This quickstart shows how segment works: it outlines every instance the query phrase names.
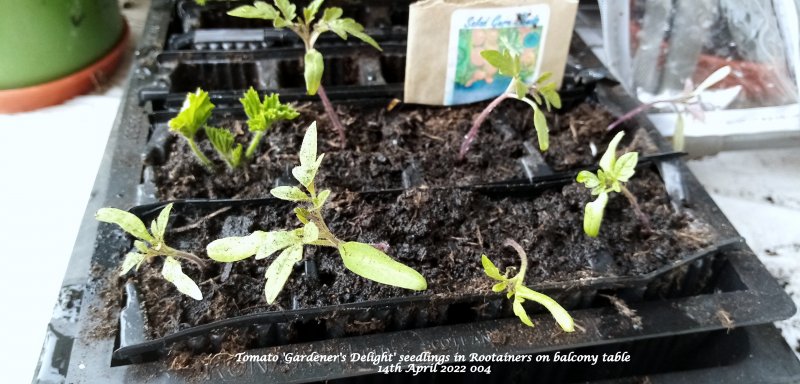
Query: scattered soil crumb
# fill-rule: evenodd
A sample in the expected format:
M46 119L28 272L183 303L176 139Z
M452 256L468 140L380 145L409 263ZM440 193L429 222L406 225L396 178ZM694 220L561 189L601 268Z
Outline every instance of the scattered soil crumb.
M620 314L630 319L634 329L638 330L642 329L642 320L640 316L638 316L636 310L631 309L623 300L611 295L600 294L600 296L607 298L614 306L618 312Z

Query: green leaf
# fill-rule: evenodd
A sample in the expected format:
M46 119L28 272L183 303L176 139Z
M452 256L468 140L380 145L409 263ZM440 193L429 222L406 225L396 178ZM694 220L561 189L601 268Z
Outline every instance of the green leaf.
M262 231L257 231L245 237L229 237L215 240L206 246L206 250L209 258L219 262L233 262L245 259L256 254L261 246L267 238L267 233Z
M685 129L683 116L681 112L677 114L676 126L672 136L673 148L676 151L683 151L685 148L685 140L684 129Z
M545 117L542 111L538 108L534 108L534 125L539 143L540 150L543 152L547 151L549 147L549 128Z
M560 96L557 91L556 92L553 88L552 90L546 90L541 92L542 95L548 103L552 105L555 109L560 109L562 105L561 101Z
M257 91L251 86L246 92L243 97L239 99L240 103L243 105L245 112L249 119L256 119L261 117L261 102ZM250 130L253 131L252 127Z
M620 141L624 135L624 131L619 131L614 137L609 144L604 154L601 158L599 164L600 166L606 173L613 174L615 166L616 160L616 150L618 145Z
M95 217L98 221L115 224L122 228L126 232L137 238L152 244L155 240L152 235L148 232L144 224L137 216L125 211L114 208L101 208L97 212Z
M146 254L146 253L150 252L149 246L144 241L136 240L134 242L134 246L138 251Z
M317 226L314 222L307 222L303 228L302 241L305 245L306 244L312 243L319 239L319 230Z
M507 288L507 284L509 284L505 281L493 285L492 290L493 291L498 293L501 292Z
M306 224L310 221L308 218L310 216L310 212L306 209L301 207L295 207L294 211L298 219L301 223Z
M513 303L513 310L515 315L519 317L522 322L526 325L533 327L534 326L528 315L525 310L522 304L524 301L523 299L516 297Z
M129 272L133 267L137 267L146 259L145 255L135 252L131 252L126 255L121 268L120 276L122 276Z
M494 280L505 281L506 279L500 272L498 268L494 265L488 257L485 254L481 256L481 262L484 270L487 275Z
M191 297L196 300L202 300L202 294L199 288L193 280L183 273L180 263L172 257L166 257L161 273L166 280L170 282L176 287L178 291Z
M427 283L424 277L411 268L394 260L384 253L370 245L356 242L347 242L339 244L338 249L346 268L358 275L363 277L380 283L412 290L423 290L427 289Z
M193 138L198 130L204 125L210 116L215 106L210 101L208 93L199 88L195 93L188 93L181 110L176 117L170 120L168 124L171 131L176 132L189 139Z
M335 20L340 18L342 16L343 12L341 8L337 7L330 7L325 9L323 15L322 22L327 23L328 23Z
M292 172L295 177L304 187L308 188L313 182L324 155L316 156L317 150L317 136L316 121L309 126L305 134L299 153L299 158L301 165L293 168Z
M268 304L272 304L277 296L283 288L294 267L294 264L302 260L303 252L303 245L297 244L287 248L271 263L266 272L266 280L264 291Z
M260 246L256 255L256 259L258 260L266 258L278 251L293 245L302 244L302 240L297 230L291 231L278 231L268 232L264 238Z
M296 17L296 6L288 0L275 0L275 4L282 14L284 19L288 22L292 22Z
M308 25L313 21L315 16L318 12L324 0L313 0L308 7L303 8L304 20L307 25Z
M312 48L305 54L304 63L304 76L308 95L315 95L320 85L324 69L324 63L323 58L320 52Z
M579 172L576 178L576 181L584 184L586 188L592 189L600 185L600 181L596 175L589 171L584 170Z
M207 136L213 147L228 165L233 169L239 165L242 151L241 145L234 146L235 140L233 133L226 129L207 126L205 130Z
M163 241L166 229L168 224L170 213L173 207L173 203L168 203L161 211L157 219L153 222L156 228L152 231L152 235L159 241Z
M518 286L515 293L517 297L521 297L525 299L534 301L542 305L549 311L556 321L565 332L574 332L574 320L564 308L554 300L548 296L530 289L524 286Z
M512 77L518 77L518 71L515 72L513 59L511 55L508 51L500 52L496 50L484 50L479 53L489 64L498 69L501 75Z
M278 12L273 6L262 1L256 1L253 6L241 6L230 11L227 14L231 16L245 18L253 18L269 20L273 20L278 16Z
M535 80L535 84L541 84L548 80L552 77L552 73L550 72L544 72Z
M307 194L297 187L291 186L282 186L280 187L273 188L270 192L273 196L279 199L284 200L296 202L302 202L309 201L311 198Z
M595 201L586 204L584 214L584 232L589 236L594 238L598 236L604 213L604 210L608 201L608 194L605 192L600 193Z
M316 199L313 201L314 207L314 208L318 209L322 207L324 205L328 198L331 192L329 189L325 189L318 194Z
M519 78L515 77L512 80L518 98L521 99L525 97L528 91L528 86L522 81Z
M633 176L635 172L635 168L638 162L638 152L630 152L624 154L618 158L615 164L614 173L616 181L621 182L626 182Z
M308 189L310 189L320 165L323 158L324 158L324 154L319 156L317 163L311 166L305 166L303 165L297 166L292 169L292 173L297 180L305 187Z

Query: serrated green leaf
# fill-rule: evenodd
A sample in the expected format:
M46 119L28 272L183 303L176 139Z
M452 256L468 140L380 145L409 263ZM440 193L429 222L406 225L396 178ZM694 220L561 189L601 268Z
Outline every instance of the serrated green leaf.
M282 14L284 19L288 22L292 22L296 17L296 6L288 0L275 0L275 4Z
M161 273L166 280L170 282L176 287L178 291L191 297L196 300L202 300L202 293L197 285L193 280L183 273L180 263L172 257L166 257Z
M504 291L507 287L507 282L504 281L493 285L492 290L493 292L497 292L498 293Z
M304 244L308 244L316 241L319 237L319 230L317 226L314 222L309 222L304 225L303 231L302 240Z
M153 237L147 230L144 223L136 216L128 212L114 208L101 208L97 212L95 217L98 221L115 224L122 228L126 232L137 238L152 244L155 240Z
M536 131L540 150L543 152L547 151L549 147L549 128L545 117L542 111L538 108L534 108L534 126Z
M173 203L169 203L162 209L157 218L154 222L155 222L158 229L151 234L158 240L163 241L165 233L168 223L170 214L173 207Z
M136 267L142 263L146 259L145 255L135 252L131 252L126 255L121 268L120 276L127 274L132 268Z
M229 237L215 240L206 246L206 250L209 258L219 262L232 262L239 261L252 256L256 254L266 239L268 233L261 231L257 231L247 236L241 237Z
M489 64L498 69L501 75L512 77L517 77L519 73L514 71L514 64L513 59L510 54L506 50L502 53L496 50L484 50L479 53Z
M181 110L178 115L169 121L168 125L171 131L176 132L189 139L193 138L198 130L203 127L210 116L215 106L210 101L208 93L199 88L195 93L188 93Z
M278 251L293 245L302 244L302 240L299 233L295 230L291 231L278 231L268 232L261 244L256 255L256 259L258 260L266 258Z
M614 170L615 177L618 182L626 182L634 175L636 166L638 162L638 152L630 152L624 154L617 159Z
M302 260L303 252L303 246L299 244L294 245L285 249L270 265L267 269L265 276L266 280L264 291L268 304L272 304L277 296L281 291L292 272L294 264Z
M544 306L551 314L562 329L566 332L574 332L574 320L564 308L554 300L548 296L530 289L524 286L518 286L515 293L517 296L525 299L534 301Z
M296 202L302 202L309 201L311 198L307 194L297 187L291 186L282 186L280 187L273 188L270 192L273 196L279 199L284 200Z
M231 16L245 18L253 18L269 20L274 20L278 16L278 12L273 6L262 1L256 1L253 6L240 6L226 13Z
M323 15L322 22L328 23L335 20L340 18L342 16L343 12L342 8L336 7L330 7L325 9Z
M584 170L579 172L576 178L576 181L585 185L586 188L592 189L600 185L600 181L596 175L589 171Z
M513 304L513 310L515 315L526 325L533 327L533 324L525 310L522 304L524 301L523 299L515 297Z
M685 148L685 143L684 128L685 130L683 115L680 113L677 114L676 126L672 137L673 149L676 151L683 151Z
M491 278L495 280L503 281L507 280L500 272L498 268L494 265L488 257L485 254L481 256L481 262L485 273Z
M283 18L280 16L276 16L274 20L273 19L273 24L274 28L279 30L283 28L292 26L292 23L287 21Z
M317 197L313 203L315 208L318 209L322 207L324 205L328 198L331 192L331 191L327 189L322 191L317 195Z
M345 267L354 273L365 278L384 284L412 290L423 290L427 289L427 283L424 277L411 268L394 260L384 253L370 245L356 242L346 242L339 244L338 249L344 263Z
M618 145L620 141L624 135L624 131L619 131L614 137L609 144L605 152L601 158L599 164L600 166L606 173L613 174L614 166L616 162L616 150Z
M243 97L239 99L240 103L243 105L245 112L249 119L256 119L261 117L261 102L257 91L251 86L246 92Z
M314 20L315 16L318 12L324 0L313 0L308 7L303 8L304 20L308 26Z
M315 49L311 49L305 54L304 61L304 76L308 95L315 95L317 92L320 85L324 69L324 61L320 52Z
M593 238L598 236L601 224L603 219L604 211L608 201L608 194L605 192L600 193L595 201L586 204L584 212L584 232L589 236Z

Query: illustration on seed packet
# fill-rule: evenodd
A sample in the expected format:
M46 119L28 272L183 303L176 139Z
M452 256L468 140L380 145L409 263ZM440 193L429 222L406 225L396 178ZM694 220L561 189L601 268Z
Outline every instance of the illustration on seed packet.
M482 50L508 50L520 56L523 69L523 79L530 82L538 75L549 18L549 7L543 4L527 6L481 9L463 9L455 11L451 16L450 43L444 100L445 105L464 104L493 98L504 92L510 83L511 78L498 74L496 69L486 62L480 54Z

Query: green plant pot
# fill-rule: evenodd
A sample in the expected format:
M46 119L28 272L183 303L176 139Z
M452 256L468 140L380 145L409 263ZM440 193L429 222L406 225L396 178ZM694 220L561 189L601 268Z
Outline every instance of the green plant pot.
M121 39L124 23L116 0L0 0L0 89L14 89L42 83L57 79L77 71L104 56Z

